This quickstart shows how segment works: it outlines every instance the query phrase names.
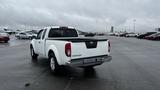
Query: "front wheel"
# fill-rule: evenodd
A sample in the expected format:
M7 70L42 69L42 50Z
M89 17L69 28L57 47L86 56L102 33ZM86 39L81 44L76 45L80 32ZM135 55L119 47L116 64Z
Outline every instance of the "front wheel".
M31 45L30 50L32 60L37 60L38 55L36 54L35 53L35 52L32 46Z

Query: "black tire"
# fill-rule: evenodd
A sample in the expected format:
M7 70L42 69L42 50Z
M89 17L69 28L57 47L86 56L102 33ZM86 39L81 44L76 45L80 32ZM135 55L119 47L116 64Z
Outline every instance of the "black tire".
M32 60L37 60L38 56L35 52L32 46L31 45L30 50Z
M55 73L54 74L58 71L60 66L59 65L55 56L53 52L49 54L50 67L51 73Z
M85 68L84 66L84 71L87 73L91 73L95 71L94 66L86 66Z
M87 66L83 68L86 70L93 70L94 68L94 66Z
M30 40L32 40L32 37L29 37Z
M6 43L8 43L8 40L5 40L7 41L3 41Z
M20 39L20 37L18 36L15 37L18 39Z

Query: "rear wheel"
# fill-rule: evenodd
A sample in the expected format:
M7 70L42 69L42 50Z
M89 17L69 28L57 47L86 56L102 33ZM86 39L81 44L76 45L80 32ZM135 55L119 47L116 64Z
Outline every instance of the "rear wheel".
M38 55L36 54L35 53L35 52L32 46L31 45L30 50L32 60L37 60Z
M89 73L88 74L95 72L94 66L86 66L88 67L84 67L84 69L85 73Z
M54 54L55 53L51 53L49 56L50 64L50 68L52 73L54 73L58 71L59 65L58 66L57 60Z

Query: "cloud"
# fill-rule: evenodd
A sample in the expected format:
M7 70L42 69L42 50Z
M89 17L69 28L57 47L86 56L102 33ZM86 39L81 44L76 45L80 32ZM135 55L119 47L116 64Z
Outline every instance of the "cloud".
M153 29L158 27L160 23L160 14L159 10L160 6L159 5L160 1L156 0L102 0L66 0L14 0L0 0L0 26L2 27L4 26L20 28L29 27L42 27L54 25L65 25L73 26L80 29L88 31L106 31L107 28L109 32L111 26L113 26L117 27L117 30L123 30L120 28L127 28L128 32L133 30L133 20L136 19L136 27L137 31L144 31Z

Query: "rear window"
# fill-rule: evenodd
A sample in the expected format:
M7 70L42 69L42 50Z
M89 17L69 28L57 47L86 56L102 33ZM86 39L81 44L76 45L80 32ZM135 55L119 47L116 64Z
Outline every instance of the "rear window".
M78 35L75 29L61 28L53 28L51 29L50 30L48 38L49 37L78 37Z

